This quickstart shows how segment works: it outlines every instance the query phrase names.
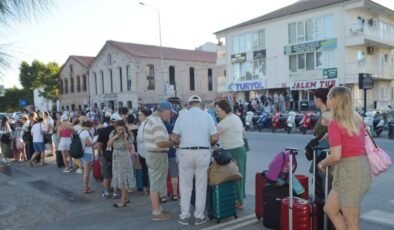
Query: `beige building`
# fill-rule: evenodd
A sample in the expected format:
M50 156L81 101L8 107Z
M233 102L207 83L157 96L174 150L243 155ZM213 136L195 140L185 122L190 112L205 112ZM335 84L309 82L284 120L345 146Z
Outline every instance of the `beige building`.
M309 89L343 84L351 89L358 108L362 108L364 99L363 91L358 88L359 73L369 73L374 82L374 87L368 91L367 100L369 109L373 108L385 110L394 98L394 11L369 0L302 0L273 12L230 27L215 33L220 43L225 42L226 44L218 57L217 63L226 63L227 76L219 77L219 90L232 94L236 99L248 100L262 94L282 93L290 95L297 110L302 101L307 101L313 105L313 98Z
M142 105L154 105L164 99L172 97L179 97L184 104L188 97L194 94L200 95L203 100L210 103L216 96L217 90L217 71L215 70L216 56L216 52L209 52L162 47L113 41L107 41L93 62L89 65L89 80L90 106L101 110L108 109L115 111L120 107L126 106L130 109L135 109Z
M88 67L94 59L94 57L79 56L71 55L67 60L63 66L61 67L59 79L59 94L60 108L63 110L83 110L89 106L90 97L89 94L89 82L88 78L89 74Z

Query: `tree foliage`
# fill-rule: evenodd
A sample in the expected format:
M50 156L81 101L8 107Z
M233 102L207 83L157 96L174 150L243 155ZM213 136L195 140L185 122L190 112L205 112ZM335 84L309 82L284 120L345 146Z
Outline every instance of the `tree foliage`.
M10 112L21 111L24 109L20 107L19 106L19 100L22 99L27 99L27 103L29 104L33 104L33 98L31 94L28 90L23 89L19 89L15 87L13 88L7 89L6 88L4 97L0 97L0 111L5 112Z
M30 66L26 61L22 62L20 66L20 70L19 79L21 84L24 89L31 93L33 98L33 90L41 88L40 92L40 96L52 100L56 100L58 97L58 79L60 68L58 64L54 62L52 62L45 64L35 59Z

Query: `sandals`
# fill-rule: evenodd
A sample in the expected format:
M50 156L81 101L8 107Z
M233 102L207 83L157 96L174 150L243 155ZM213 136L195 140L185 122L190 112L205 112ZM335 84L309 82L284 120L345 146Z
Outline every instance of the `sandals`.
M126 203L122 205L118 204L113 204L113 207L118 208L123 208L127 207L127 203Z
M95 191L91 189L86 190L82 191L86 194L90 193L94 193Z
M143 191L143 195L147 196L148 195L150 194L149 191Z
M179 200L179 196L177 195L172 195L171 200L174 201L178 201Z
M162 203L166 203L167 201L167 197L165 196L161 197L160 198L160 202Z

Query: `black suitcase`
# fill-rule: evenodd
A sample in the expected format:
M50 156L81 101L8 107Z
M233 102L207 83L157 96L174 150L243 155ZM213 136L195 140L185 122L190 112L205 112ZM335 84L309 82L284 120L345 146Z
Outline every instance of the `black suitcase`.
M263 221L263 225L268 228L276 229L280 229L280 222L281 206L281 202L282 198L289 196L289 187L287 186L276 186L275 184L267 183L266 184L263 189L264 204L263 206L264 212Z
M56 154L56 159L57 167L60 168L64 167L65 166L62 155L61 151L58 151L57 149Z
M208 196L207 198L209 219L216 219L219 224L220 220L228 217L234 216L233 217L237 218L236 205L236 198L235 181L228 181L230 182L225 182L218 185L210 186L208 189Z

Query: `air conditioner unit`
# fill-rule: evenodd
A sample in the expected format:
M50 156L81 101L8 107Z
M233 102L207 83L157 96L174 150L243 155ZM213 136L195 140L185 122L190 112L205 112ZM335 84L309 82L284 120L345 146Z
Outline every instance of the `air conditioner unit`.
M370 55L374 55L376 50L377 49L373 46L367 46L367 54Z
M374 27L376 27L377 29L379 22L378 23L378 19L375 18L372 18L368 19L368 25Z

